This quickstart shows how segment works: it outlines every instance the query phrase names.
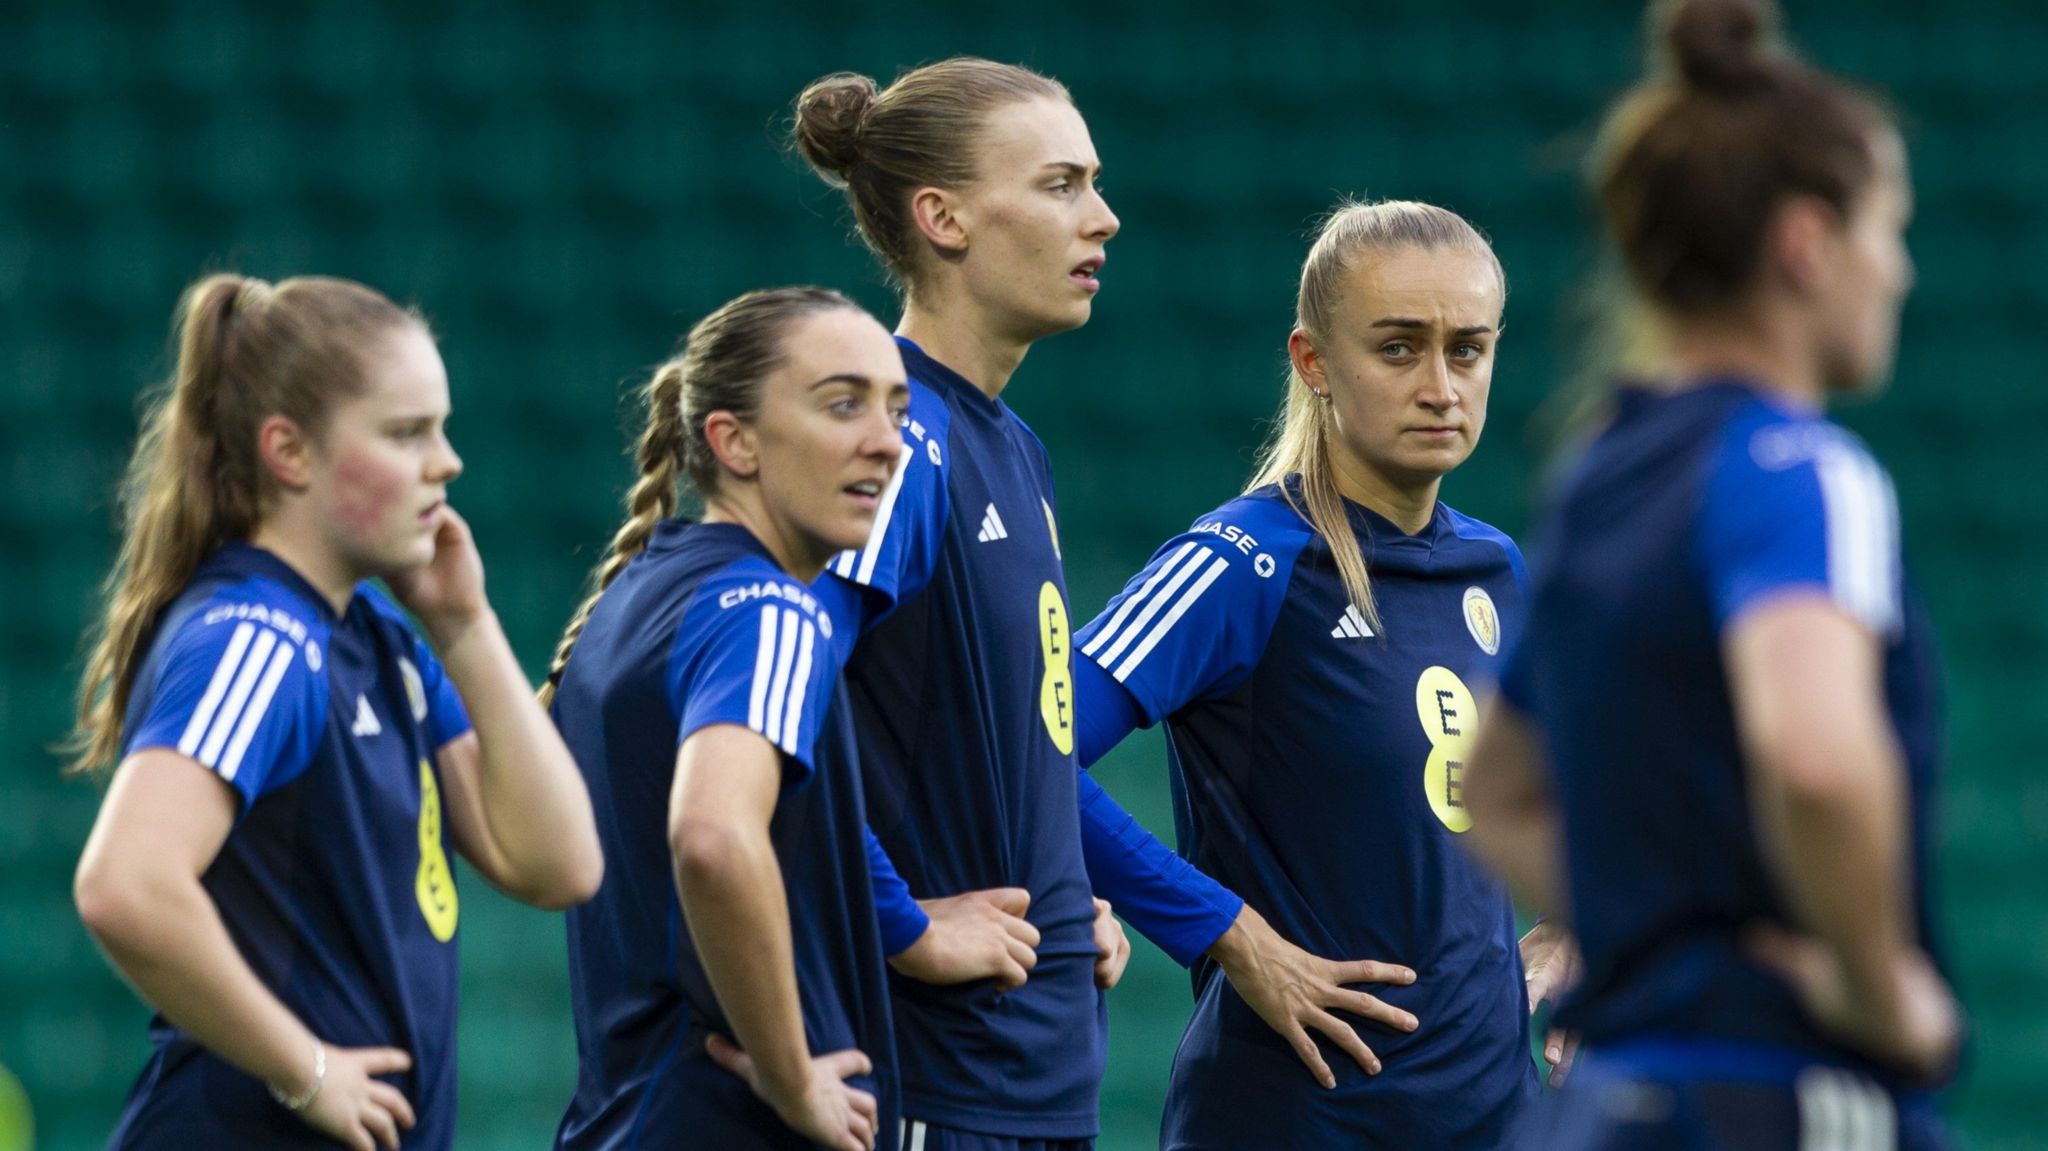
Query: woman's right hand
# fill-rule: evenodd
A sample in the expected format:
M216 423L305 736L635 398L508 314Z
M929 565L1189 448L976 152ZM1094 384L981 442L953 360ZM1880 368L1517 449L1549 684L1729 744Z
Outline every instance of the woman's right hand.
M1350 1024L1331 1013L1335 1009L1412 1033L1419 1024L1415 1017L1367 993L1342 986L1355 983L1412 984L1416 974L1405 966L1368 960L1341 962L1322 959L1285 940L1247 903L1232 926L1210 950L1243 1000L1288 1043L1323 1088L1333 1088L1336 1080L1308 1030L1318 1031L1348 1053L1367 1074L1378 1074L1382 1064Z
M999 990L1008 991L1023 986L1037 961L1036 948L1041 938L1039 930L1024 917L1031 901L1028 890L1010 887L966 892L949 897L917 901L932 922L922 936L888 961L899 973L925 983L944 985L991 978Z
M300 1117L305 1123L355 1151L375 1151L379 1146L395 1151L400 1147L401 1133L411 1129L417 1121L412 1106L397 1088L373 1077L407 1072L413 1064L408 1052L394 1048L326 1048L326 1072L316 1096Z
M1925 1079L1936 1079L1954 1064L1961 1038L1961 1016L1952 992L1925 953L1916 948L1902 952L1893 963L1888 986L1858 990L1834 951L1815 938L1775 927L1757 926L1747 936L1749 953L1786 979L1814 1021L1845 1043L1881 1061Z
M720 1034L712 1034L707 1041L707 1052L718 1065L743 1079L758 1097L774 1109L783 1122L803 1136L834 1151L874 1151L879 1121L875 1096L844 1081L851 1076L871 1074L873 1064L860 1050L847 1049L811 1058L805 1081L784 1086L766 1084L751 1056Z

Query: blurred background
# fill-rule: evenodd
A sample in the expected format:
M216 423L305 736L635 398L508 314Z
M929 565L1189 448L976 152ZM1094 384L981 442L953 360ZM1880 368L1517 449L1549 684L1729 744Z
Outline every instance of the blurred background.
M144 1054L145 1010L96 952L71 910L68 879L98 801L92 784L61 781L47 745L65 734L82 630L114 545L110 493L133 437L137 394L166 370L165 333L177 292L203 270L353 276L425 309L439 334L457 405L451 433L468 466L452 497L476 527L497 607L535 676L620 512L631 388L705 310L747 288L805 280L847 289L893 322L893 304L838 199L780 150L780 123L795 92L822 72L850 68L887 80L904 66L964 52L1027 64L1065 80L1089 121L1122 222L1091 325L1034 350L1005 396L1050 446L1060 484L1074 614L1088 619L1161 540L1238 489L1278 396L1295 282L1312 217L1341 194L1430 199L1463 212L1493 235L1513 282L1486 443L1445 490L1458 508L1521 534L1541 496L1541 409L1571 375L1586 331L1580 300L1598 256L1576 169L1604 101L1637 73L1638 6L1579 2L1295 3L1274 11L1238 3L961 5L530 3L0 2L0 849L0 1055L34 1103L38 1148L72 1151L101 1145ZM1844 413L1897 475L1911 562L1942 631L1954 694L1938 894L1953 966L1977 1032L1973 1059L1950 1109L1975 1149L2048 1147L2048 504L2048 386L2035 362L2048 285L2048 12L2034 0L1793 0L1789 26L1812 56L1889 94L1907 121L1920 209L1911 237L1920 266L1895 387L1882 403ZM464 889L461 1147L494 1150L545 1146L574 1082L561 929L555 917L508 904L470 875ZM1142 941L1114 1007L1103 1151L1149 1148L1190 991L1183 971ZM1171 832L1161 744L1151 733L1127 742L1097 773L1152 828Z

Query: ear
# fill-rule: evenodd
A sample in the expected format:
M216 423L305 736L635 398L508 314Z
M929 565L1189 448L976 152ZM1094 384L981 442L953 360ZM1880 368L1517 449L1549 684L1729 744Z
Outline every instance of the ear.
M1841 214L1817 196L1801 195L1788 198L1775 212L1769 236L1772 270L1797 292L1803 294L1814 290L1824 284L1834 263L1833 257L1843 223Z
M265 468L288 491L303 491L310 484L313 446L310 438L296 422L281 414L272 414L257 429L259 456Z
M1305 329L1297 328L1290 333L1288 341L1288 354L1294 370L1309 387L1323 397L1329 396L1329 387L1322 361L1311 336Z
M963 202L955 192L932 186L917 188L911 198L911 219L918 232L924 239L942 252L953 254L965 253L969 244L969 230L962 216Z
M706 417L705 432L708 443L714 455L729 474L742 479L753 479L759 472L759 448L754 429L729 411L720 410L711 413Z

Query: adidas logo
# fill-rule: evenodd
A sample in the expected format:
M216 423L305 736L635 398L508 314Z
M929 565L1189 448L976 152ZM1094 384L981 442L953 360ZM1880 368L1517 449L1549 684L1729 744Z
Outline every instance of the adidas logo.
M1367 638L1375 635L1356 605L1347 604L1346 610L1339 618L1330 635L1335 638Z
M994 504L990 502L985 511L977 537L979 542L990 542L1007 538L1008 532Z
M382 733L382 729L375 713L368 703L366 696L359 694L356 716L351 729L351 734L356 737L374 736Z

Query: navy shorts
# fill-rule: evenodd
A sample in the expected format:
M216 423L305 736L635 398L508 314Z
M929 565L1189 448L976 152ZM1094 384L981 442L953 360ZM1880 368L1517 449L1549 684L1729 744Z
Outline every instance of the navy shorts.
M1951 1151L1952 1145L1931 1096L1896 1094L1855 1070L1803 1061L1775 1051L1763 1058L1710 1059L1687 1067L1666 1044L1643 1057L1640 1048L1582 1052L1564 1089L1545 1096L1518 1147L1523 1151Z

